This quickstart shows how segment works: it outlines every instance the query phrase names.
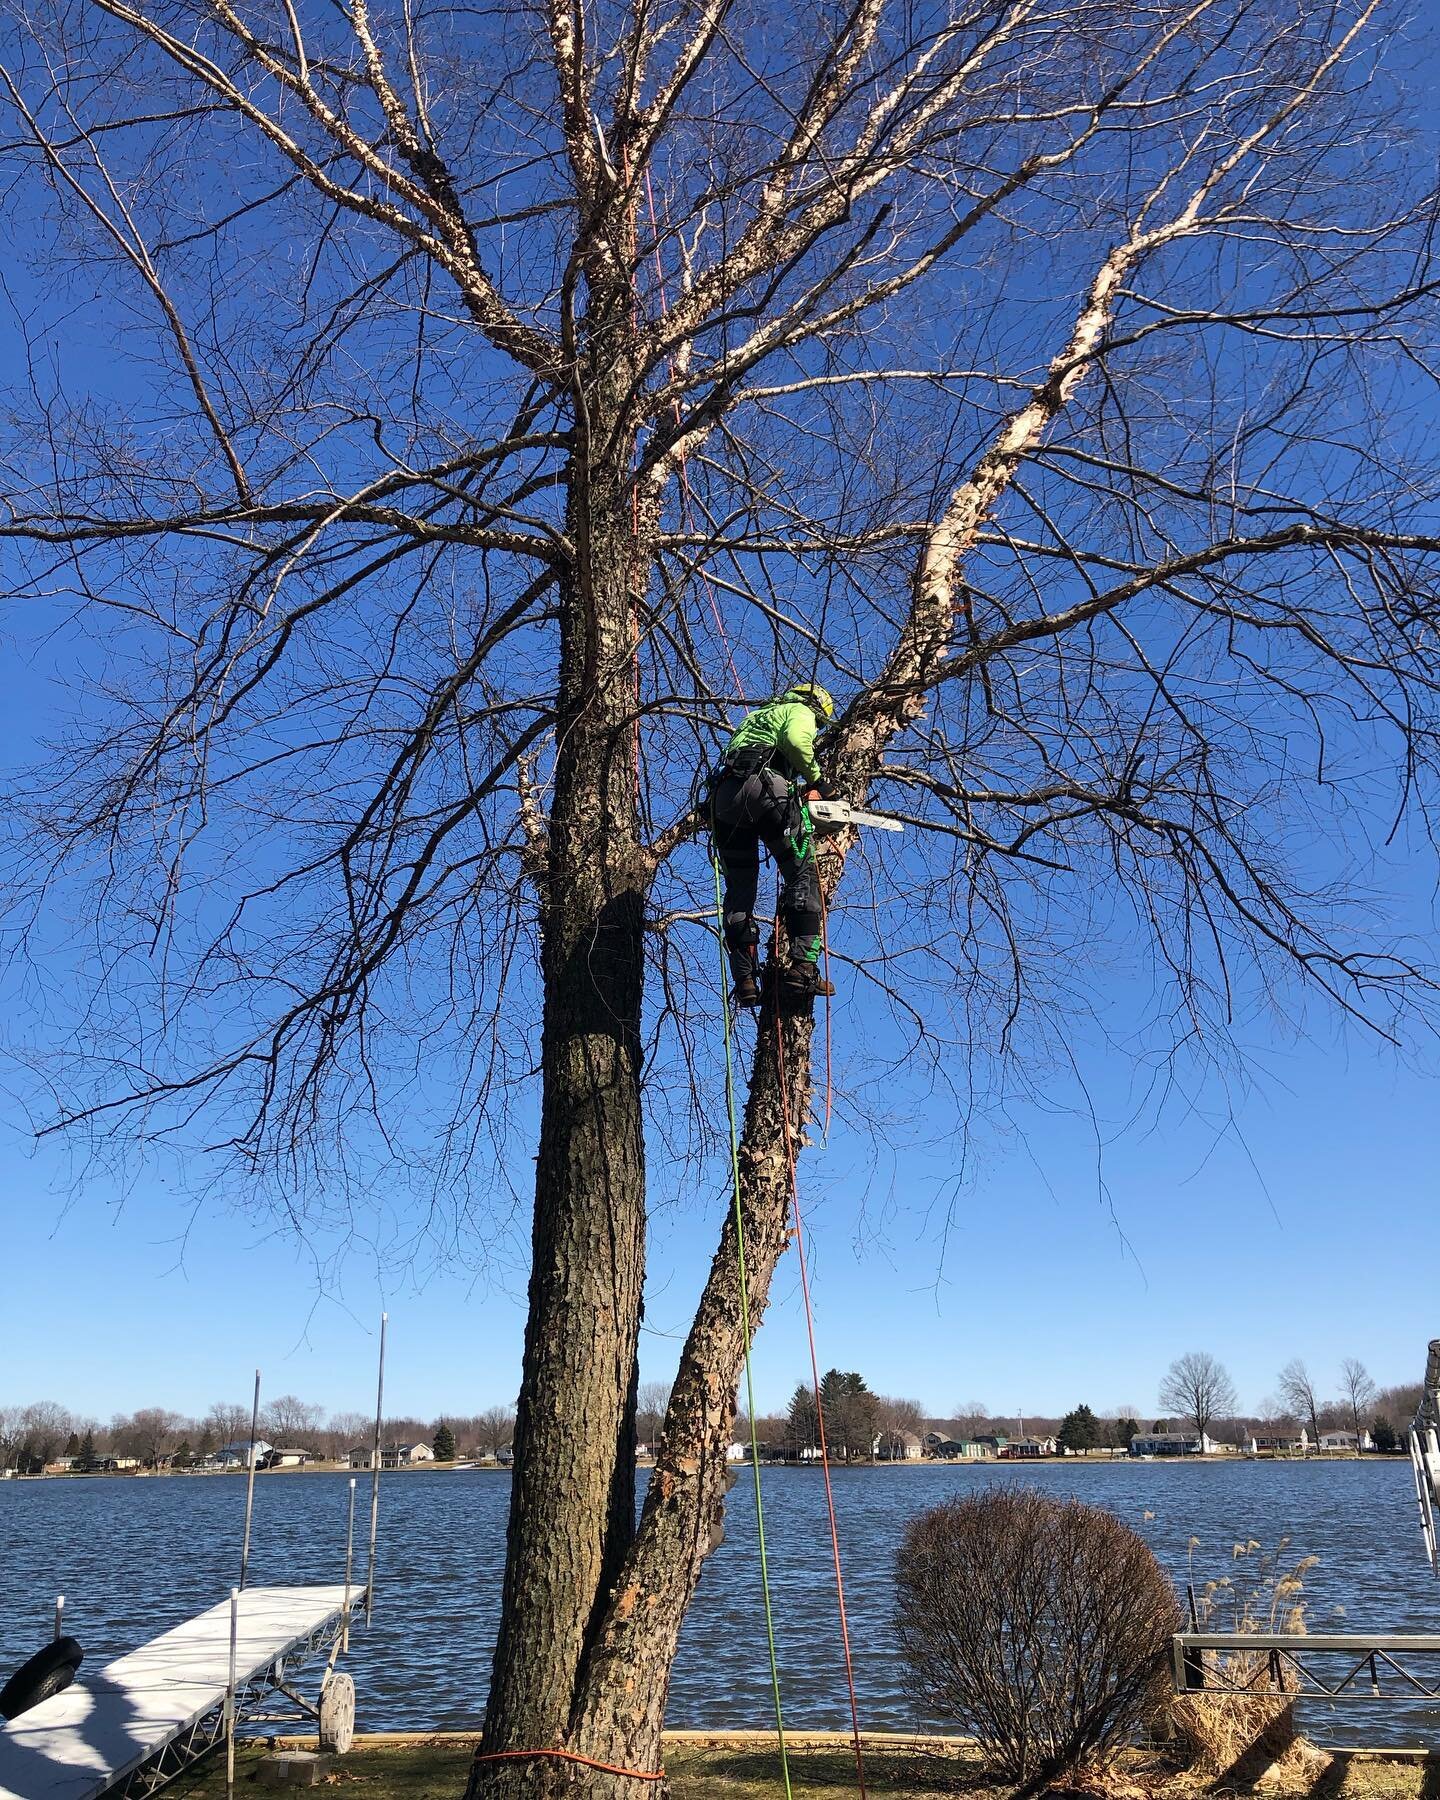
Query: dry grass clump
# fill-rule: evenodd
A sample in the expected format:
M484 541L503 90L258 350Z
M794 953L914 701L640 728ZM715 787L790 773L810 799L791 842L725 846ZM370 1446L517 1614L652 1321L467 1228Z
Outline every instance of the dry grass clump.
M1297 1678L1281 1658L1266 1650L1203 1651L1206 1683L1242 1689L1254 1684L1282 1688L1282 1693L1187 1692L1174 1697L1173 1721L1201 1773L1222 1774L1245 1760L1260 1765L1316 1755L1296 1737L1293 1700L1284 1695L1298 1691ZM1305 1634L1304 1575L1319 1562L1315 1556L1302 1557L1288 1568L1281 1567L1288 1541L1283 1539L1273 1554L1266 1556L1256 1540L1233 1545L1234 1575L1206 1582L1195 1596L1196 1626L1205 1632ZM1191 1538L1193 1594L1193 1552L1199 1540Z

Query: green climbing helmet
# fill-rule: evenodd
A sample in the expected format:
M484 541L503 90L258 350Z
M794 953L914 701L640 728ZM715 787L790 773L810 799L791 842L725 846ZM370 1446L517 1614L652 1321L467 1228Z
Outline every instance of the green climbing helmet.
M795 700L807 706L827 720L833 718L835 707L833 698L824 687L814 682L800 682L787 689L783 699Z

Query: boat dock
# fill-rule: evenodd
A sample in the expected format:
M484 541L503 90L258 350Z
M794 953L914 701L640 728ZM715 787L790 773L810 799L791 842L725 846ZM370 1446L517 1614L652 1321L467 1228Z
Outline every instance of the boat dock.
M0 1727L0 1800L81 1800L148 1794L222 1740L226 1734L231 1698L232 1605L228 1599L105 1666L93 1680L83 1680ZM366 1587L318 1586L251 1587L238 1594L235 1618L233 1706L238 1717L277 1692L291 1698L290 1683L304 1661L319 1655L330 1658L346 1635L352 1611L366 1603Z

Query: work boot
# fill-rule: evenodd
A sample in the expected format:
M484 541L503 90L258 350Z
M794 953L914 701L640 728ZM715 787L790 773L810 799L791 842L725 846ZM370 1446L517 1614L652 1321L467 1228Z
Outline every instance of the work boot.
M796 959L788 963L780 973L780 986L783 996L792 999L811 999L817 997L832 997L836 991L833 985L821 975L817 964L806 959Z
M758 1008L762 1001L761 992L756 977L754 966L737 975L733 995L734 1004L738 1008Z

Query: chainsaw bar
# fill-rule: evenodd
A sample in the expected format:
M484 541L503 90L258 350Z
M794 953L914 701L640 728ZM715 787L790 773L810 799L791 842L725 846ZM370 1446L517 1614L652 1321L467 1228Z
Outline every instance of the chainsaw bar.
M899 821L884 815L855 808L844 800L820 799L809 802L809 811L813 825L819 831L836 831L849 827L882 829L894 832L902 832L903 826Z

